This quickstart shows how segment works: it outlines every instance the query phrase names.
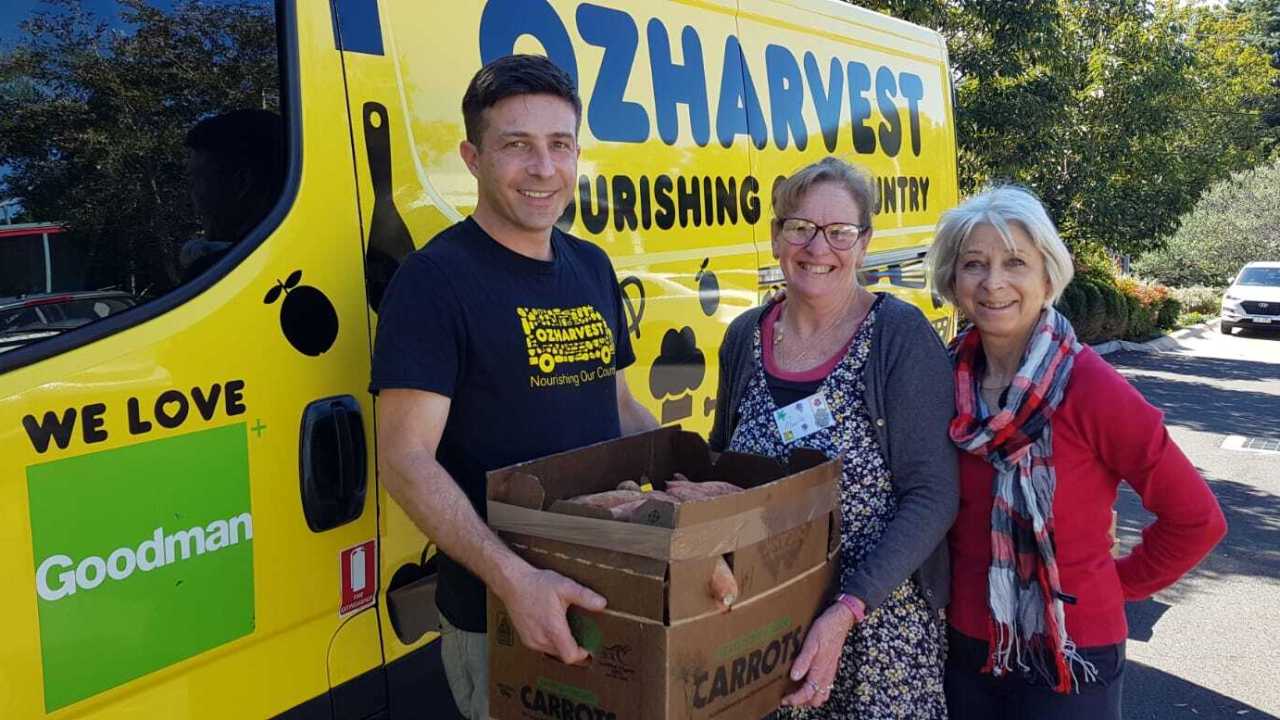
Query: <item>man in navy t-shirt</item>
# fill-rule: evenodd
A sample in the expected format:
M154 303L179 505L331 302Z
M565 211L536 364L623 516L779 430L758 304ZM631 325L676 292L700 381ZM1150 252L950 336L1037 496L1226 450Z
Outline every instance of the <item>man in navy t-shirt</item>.
M442 616L442 654L451 690L461 712L475 719L488 718L485 585L504 602L524 645L571 663L583 661L587 654L572 638L565 616L570 604L600 611L606 603L603 597L552 571L535 569L512 552L485 524L485 474L488 470L658 426L652 415L631 396L621 371L634 361L615 275L607 256L598 248L553 227L567 206L576 183L581 103L568 76L544 57L515 55L496 60L476 73L462 101L467 138L459 152L479 185L474 215L444 231L406 259L393 278L380 305L371 390L377 394L378 456L381 482L412 519L443 551L436 601Z

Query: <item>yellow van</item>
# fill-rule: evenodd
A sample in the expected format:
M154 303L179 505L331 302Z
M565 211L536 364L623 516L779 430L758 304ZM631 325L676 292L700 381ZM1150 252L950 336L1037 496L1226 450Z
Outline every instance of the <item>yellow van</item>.
M374 401L367 391L377 299L400 259L473 208L476 186L455 151L463 135L460 101L467 81L485 61L514 51L546 53L574 77L584 98L579 191L563 226L608 250L617 270L638 360L627 381L662 421L706 432L714 409L718 345L727 322L782 283L768 245L769 194L776 177L830 153L864 164L875 176L881 194L863 282L899 294L923 309L943 337L952 334L952 312L929 289L921 262L938 215L958 199L952 97L944 42L934 32L831 0L465 0L247 0L237 3L87 3L79 15L46 5L41 21L0 29L5 75L0 101L0 192L20 209L15 222L55 222L66 252L0 246L0 299L111 289L130 297L123 308L56 328L0 327L0 569L10 589L0 599L7 630L0 646L0 718L451 717L430 602L433 548L379 488L374 468ZM273 159L279 160L275 182L260 175Z

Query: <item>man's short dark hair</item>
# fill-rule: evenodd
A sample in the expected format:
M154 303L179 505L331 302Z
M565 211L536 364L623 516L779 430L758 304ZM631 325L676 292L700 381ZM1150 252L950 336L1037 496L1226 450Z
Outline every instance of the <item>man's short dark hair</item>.
M480 69L472 79L463 98L462 107L467 141L478 146L485 130L483 112L506 98L520 95L543 94L561 98L573 107L578 124L582 115L582 103L570 76L544 56L524 54L516 54L502 57L492 61Z
M287 148L284 122L280 115L270 111L258 109L240 109L203 119L191 128L186 135L184 145L191 150L204 153L213 161L220 172L247 170L256 193L268 195L273 204L283 185L287 169Z
M241 109L203 119L188 131L183 143L199 161L191 164L192 200L205 226L206 239L222 242L237 242L270 213L284 188L288 167L288 153L284 121L277 113L259 109Z

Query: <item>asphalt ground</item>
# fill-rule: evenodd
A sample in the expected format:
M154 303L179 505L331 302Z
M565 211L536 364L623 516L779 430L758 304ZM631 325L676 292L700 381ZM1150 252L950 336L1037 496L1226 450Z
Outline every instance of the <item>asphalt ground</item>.
M1201 718L1275 718L1280 716L1280 454L1223 449L1227 436L1280 440L1280 332L1238 331L1232 336L1220 335L1215 324L1178 333L1170 351L1154 353L1118 352L1106 356L1152 403L1163 410L1172 437L1211 484L1228 520L1229 534L1207 559L1178 583L1146 601L1129 605L1128 665L1124 697L1126 720ZM1138 541L1141 529L1154 518L1142 508L1139 497L1125 486L1118 503L1118 535L1123 549Z

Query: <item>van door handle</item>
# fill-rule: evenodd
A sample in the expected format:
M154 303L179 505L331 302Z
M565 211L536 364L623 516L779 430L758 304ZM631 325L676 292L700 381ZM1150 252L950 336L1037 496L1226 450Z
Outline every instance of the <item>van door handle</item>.
M337 454L337 477L336 488L338 497L349 497L354 488L354 468L350 467L353 456L351 448L353 442L350 425L350 415L342 404L336 404L332 405L335 433L335 447Z
M355 397L344 395L314 401L307 406L302 416L300 446L300 489L303 512L309 528L314 532L322 532L350 522L362 515L367 485L367 453L361 412Z

